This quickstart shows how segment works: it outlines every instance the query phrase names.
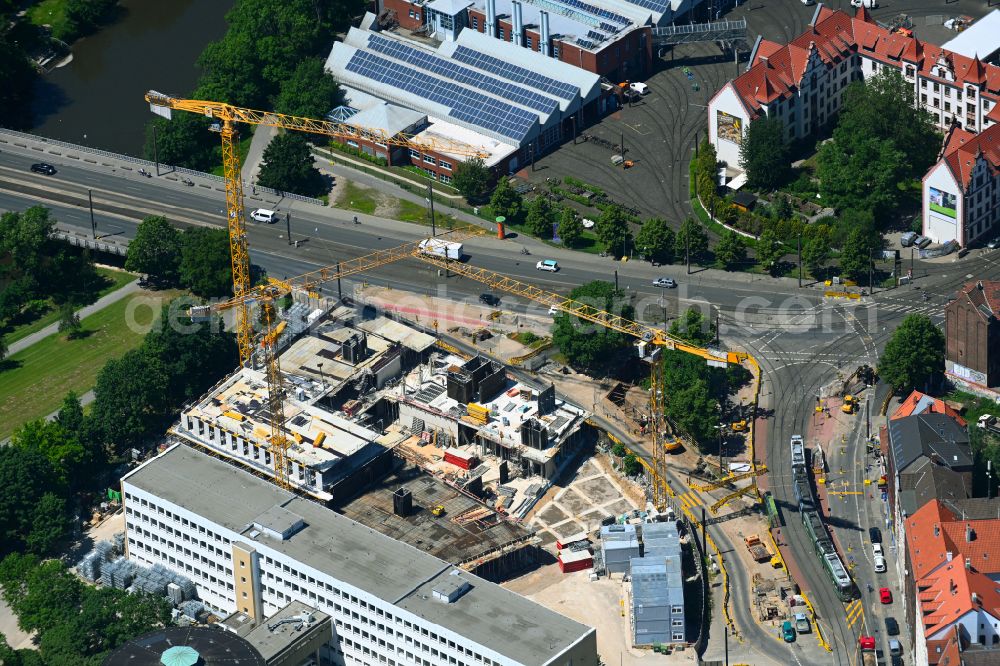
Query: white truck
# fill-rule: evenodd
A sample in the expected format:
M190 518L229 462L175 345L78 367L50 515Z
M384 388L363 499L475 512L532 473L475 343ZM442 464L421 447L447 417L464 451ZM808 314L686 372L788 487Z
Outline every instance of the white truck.
M445 240L437 238L431 238L423 240L419 244L419 249L421 253L451 260L460 260L463 256L463 244L458 242L449 242Z

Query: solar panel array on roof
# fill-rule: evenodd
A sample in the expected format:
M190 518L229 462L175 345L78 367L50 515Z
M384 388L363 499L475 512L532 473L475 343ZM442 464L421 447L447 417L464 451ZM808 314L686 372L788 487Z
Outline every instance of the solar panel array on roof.
M536 114L488 96L436 78L411 68L364 51L356 51L344 68L349 71L378 82L385 83L447 107L452 118L495 132L521 143L538 119Z
M470 85L478 89L531 108L548 115L555 111L558 105L554 100L526 88L502 81L481 72L456 64L438 56L427 53L396 41L372 34L368 41L369 48L387 55L402 62L409 63L421 69L464 84Z
M597 31L593 30L588 30L587 37L588 37L597 42L601 42L607 40L607 35Z
M556 96L566 100L572 100L578 95L578 88L570 84L564 83L489 55L484 54L463 46L458 46L452 57L456 60L491 73L516 83L525 83L539 90Z
M669 0L628 0L629 4L634 4L658 13L665 13L669 5Z
M596 43L589 40L577 38L576 43L586 49L592 49L596 48Z
M631 21L627 18L621 15L581 1L582 0L560 0L560 3L568 6L591 14L615 23L625 26L630 25Z

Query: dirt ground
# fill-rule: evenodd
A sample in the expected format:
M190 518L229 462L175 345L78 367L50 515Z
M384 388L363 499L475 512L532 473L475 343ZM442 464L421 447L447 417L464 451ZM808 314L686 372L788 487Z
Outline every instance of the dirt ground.
M606 664L618 664L622 666L672 663L677 664L695 663L695 651L687 650L668 656L657 655L651 650L629 649L630 637L629 617L622 615L622 603L626 598L626 592L620 577L614 579L602 578L592 583L589 579L590 570L563 575L554 563L503 585L508 588L574 620L595 628L597 632L597 642L598 652Z

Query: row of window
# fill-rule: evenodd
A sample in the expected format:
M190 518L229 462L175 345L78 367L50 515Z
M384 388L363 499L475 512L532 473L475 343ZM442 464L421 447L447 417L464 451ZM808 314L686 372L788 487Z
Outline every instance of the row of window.
M139 543L132 543L133 551L130 547L130 559L134 559L146 565L165 564L165 561L159 559L154 556L151 549L145 548ZM226 615L235 605L233 596L224 593L217 590L211 590L212 594L228 604L222 606L218 606L209 599L205 599L203 595L199 600L203 602L219 615ZM177 564L176 569L183 569L183 565ZM199 584L199 590L204 589Z
M232 582L217 577L199 569L191 564L189 560L178 558L165 551L161 551L151 545L130 536L129 540L130 554L140 555L140 551L144 551L163 564L168 564L172 567L186 571L196 578L202 579L206 584L210 584L220 589L235 590ZM193 555L185 549L185 553L189 558ZM201 562L205 563L205 558L201 558ZM199 557L195 553L193 557Z
M429 154L423 154L418 150L411 148L409 150L411 159L421 160L425 163L438 166L449 171L453 170L453 164L443 159L437 158Z

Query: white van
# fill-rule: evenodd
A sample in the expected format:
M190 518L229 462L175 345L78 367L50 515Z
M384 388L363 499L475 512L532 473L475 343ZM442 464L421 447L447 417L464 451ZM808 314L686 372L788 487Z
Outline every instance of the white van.
M251 212L250 217L257 222L269 223L273 223L277 221L277 211L266 209L256 209Z
M630 89L637 93L641 95L647 95L650 91L648 87L645 83L641 82L631 82L629 85Z
M873 9L875 9L879 7L877 0L851 0L851 6L858 8L863 7Z
M883 556L877 555L873 557L874 563L874 569L876 573L884 573L886 570L886 562Z

